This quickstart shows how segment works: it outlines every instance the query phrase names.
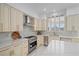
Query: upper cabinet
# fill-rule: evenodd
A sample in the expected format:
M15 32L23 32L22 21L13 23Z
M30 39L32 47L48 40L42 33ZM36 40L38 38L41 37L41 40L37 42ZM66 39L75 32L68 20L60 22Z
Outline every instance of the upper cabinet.
M78 25L79 19L79 15L70 15L72 16L67 16L66 19L66 30L69 31L79 31L79 23Z
M11 8L11 31L22 31L23 29L23 16L22 12L21 12L18 10L14 8Z
M17 31L22 31L23 29L23 13L20 11L6 4L0 4L0 32L4 32Z
M46 31L47 29L47 20L39 20L35 19L34 22L34 30L37 31Z
M0 32L10 31L10 7L4 4L0 4Z

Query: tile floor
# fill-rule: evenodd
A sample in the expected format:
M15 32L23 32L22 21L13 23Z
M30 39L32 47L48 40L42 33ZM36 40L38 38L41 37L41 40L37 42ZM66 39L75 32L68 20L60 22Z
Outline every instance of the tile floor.
M34 50L33 52L28 55L29 56L79 56L79 43L74 42L62 41L57 40L53 40L49 43L48 47L43 46L39 48Z

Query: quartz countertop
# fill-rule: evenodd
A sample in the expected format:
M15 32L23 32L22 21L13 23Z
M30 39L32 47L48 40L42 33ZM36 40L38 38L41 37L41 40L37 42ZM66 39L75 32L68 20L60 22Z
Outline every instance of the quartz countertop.
M13 41L12 40L8 41L7 39L7 41L0 43L0 49L10 46L12 46ZM23 43L21 42L27 39L24 38L19 40L22 41L19 43Z

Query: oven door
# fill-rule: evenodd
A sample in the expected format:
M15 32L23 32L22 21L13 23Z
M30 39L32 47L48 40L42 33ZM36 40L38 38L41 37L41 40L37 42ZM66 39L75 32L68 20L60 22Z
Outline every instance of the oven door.
M34 42L29 42L29 53L33 51L35 48L36 50L37 45L37 41L32 41Z

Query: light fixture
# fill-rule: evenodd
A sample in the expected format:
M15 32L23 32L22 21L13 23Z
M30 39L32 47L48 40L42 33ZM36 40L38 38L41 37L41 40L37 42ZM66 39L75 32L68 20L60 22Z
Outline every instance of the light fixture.
M48 18L46 17L46 13L47 9L45 8L43 8L43 13L44 11L43 15L43 19L44 19Z

